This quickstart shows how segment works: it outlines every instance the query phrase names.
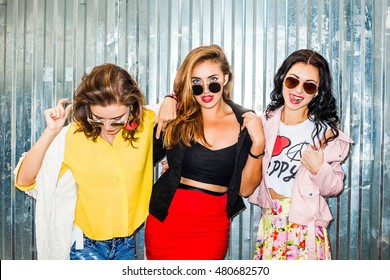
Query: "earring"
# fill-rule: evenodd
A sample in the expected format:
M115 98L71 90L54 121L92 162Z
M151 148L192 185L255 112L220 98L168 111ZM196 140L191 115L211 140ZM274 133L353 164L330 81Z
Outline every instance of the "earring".
M131 131L132 130L136 129L138 125L137 124L132 115L130 114L128 119L124 128L127 130Z

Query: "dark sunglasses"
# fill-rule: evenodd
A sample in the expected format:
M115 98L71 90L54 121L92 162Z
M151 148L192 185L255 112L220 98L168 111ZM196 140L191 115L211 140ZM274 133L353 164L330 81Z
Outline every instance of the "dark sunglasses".
M317 92L318 88L316 84L311 82L303 82L303 87L304 91L308 94L313 94ZM299 85L300 81L299 79L292 77L287 77L284 82L284 84L287 88L292 89L296 88Z
M95 120L88 117L87 120L92 126L98 127L102 127L104 126L106 122L111 126L117 128L121 128L125 126L126 122L124 121L118 121L114 120L108 121Z
M221 90L221 86L220 84L216 82L211 82L213 83L209 83L208 86L209 91L212 93L217 93ZM197 96L202 94L204 89L204 88L202 87L207 86L207 84L205 85L192 85L192 88L193 94Z

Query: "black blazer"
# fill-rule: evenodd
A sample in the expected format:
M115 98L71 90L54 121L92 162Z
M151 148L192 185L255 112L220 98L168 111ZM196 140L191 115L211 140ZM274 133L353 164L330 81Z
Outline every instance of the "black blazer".
M153 159L154 165L160 161L166 156L168 161L169 169L162 174L158 180L154 183L151 198L149 209L150 213L162 222L167 216L170 205L181 178L181 169L183 157L187 147L184 145L177 145L171 149L164 149L162 138L156 140L154 132ZM249 152L252 142L246 128L240 131L238 140L233 175L229 184L227 195L227 210L228 218L232 218L246 208L242 198L239 194L240 185L241 183L242 171L246 163ZM242 114L251 110L245 108L237 104L230 100L225 101L232 109L241 127L243 123Z

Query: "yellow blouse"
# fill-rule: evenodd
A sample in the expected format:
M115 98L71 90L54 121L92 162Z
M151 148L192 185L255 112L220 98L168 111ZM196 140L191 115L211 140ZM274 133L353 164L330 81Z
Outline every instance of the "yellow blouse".
M117 134L112 145L99 136L95 143L85 137L84 133L74 133L77 129L77 125L73 124L67 133L66 139L64 160L59 177L68 169L70 169L78 186L78 190L75 214L75 224L82 229L83 233L91 239L100 240L107 240L117 237L123 237L131 235L145 220L149 212L149 203L153 182L153 129L155 118L154 112L146 109L142 131L137 133L138 141L133 142L134 149L129 142L123 140L121 131Z

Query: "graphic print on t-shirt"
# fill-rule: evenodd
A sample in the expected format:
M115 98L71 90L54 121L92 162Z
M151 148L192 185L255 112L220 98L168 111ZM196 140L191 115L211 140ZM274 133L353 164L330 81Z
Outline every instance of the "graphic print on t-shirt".
M277 136L275 143L275 145L272 153L272 157L277 156L281 153L283 149L288 147L291 143L290 139L284 136Z
M297 143L291 147L291 141L288 137L282 136L277 136L272 154L272 157L268 167L268 171L267 172L269 177L276 176L279 180L281 179L285 182L287 182L294 178L297 171L300 165L300 161L303 151L308 144L306 141Z
M277 193L287 197L291 197L296 174L301 166L301 162L300 161L303 153L309 144L313 142L312 135L315 128L313 123L309 118L307 120L297 125L286 125L281 122L279 126L278 136L275 141L271 159L270 160L265 178L266 185ZM322 135L321 130L319 135Z

